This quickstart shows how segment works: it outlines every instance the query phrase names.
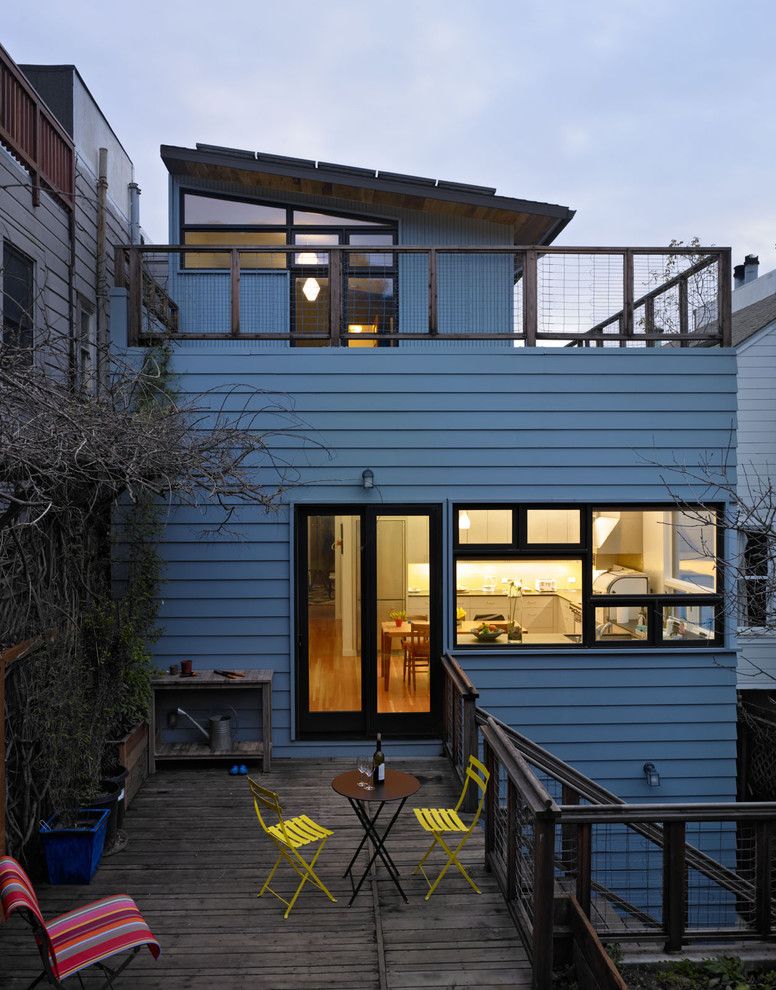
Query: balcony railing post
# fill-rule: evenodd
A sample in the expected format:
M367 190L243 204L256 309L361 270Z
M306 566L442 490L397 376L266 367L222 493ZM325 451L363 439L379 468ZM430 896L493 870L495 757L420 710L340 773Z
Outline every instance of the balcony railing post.
M121 245L116 245L114 252L114 283L117 288L125 288L127 284L126 259L125 248Z
M240 333L240 256L238 250L234 249L230 253L230 308L231 314L230 327L232 336L237 337Z
M489 873L491 869L490 859L495 847L495 836L496 790L498 786L497 769L495 755L489 743L485 739L484 744L484 761L490 776L490 785L486 791L485 814L485 841L484 845L485 857L485 868Z
M138 346L142 325L142 260L139 248L133 247L129 251L129 288L128 311L128 346Z
M329 253L329 280L330 302L330 346L335 347L340 346L340 336L343 324L343 276L342 255L340 251L332 250Z
M592 878L592 826L589 822L576 825L576 896L582 911L590 918L591 904Z
M438 321L437 304L438 300L437 279L437 255L436 250L432 248L428 253L428 331L430 336L435 336L438 331Z
M513 781L508 776L507 781L506 864L506 872L504 896L508 904L516 898L517 873L517 813L518 807L517 790Z
M553 983L553 974L554 870L555 816L543 815L535 815L534 820L534 880L533 903L533 976L535 990L551 990Z
M625 250L623 256L623 303L621 331L624 336L632 336L634 331L633 323L634 309L634 276L633 253L629 250ZM627 342L621 339L620 346L625 347Z
M758 934L763 937L769 936L771 931L771 879L772 847L771 828L768 822L760 821L755 824L755 927Z
M732 347L732 317L731 278L732 278L730 249L720 250L717 266L717 299L720 342L723 347Z
M525 343L526 347L535 347L537 338L538 312L538 294L537 279L538 275L537 260L537 252L529 249L525 252L524 265L524 273L523 302L524 312L523 316Z
M685 931L687 903L686 876L685 823L681 821L670 821L663 824L664 839L663 852L663 930L665 938L665 952L676 952L681 950Z

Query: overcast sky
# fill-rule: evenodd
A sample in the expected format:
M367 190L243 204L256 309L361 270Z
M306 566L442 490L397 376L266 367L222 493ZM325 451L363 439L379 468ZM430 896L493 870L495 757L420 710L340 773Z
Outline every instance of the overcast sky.
M130 3L39 0L32 9L15 3L2 11L2 42L18 62L75 63L133 160L142 190L142 223L154 241L166 240L166 173L158 154L161 143L193 146L197 141L497 186L502 194L570 205L578 213L560 239L568 244L659 244L698 235L704 243L733 245L735 264L748 252L759 253L764 270L776 267L776 108L776 4L763 0L734 4L720 0L542 0L482 3L453 1L307 2L134 0Z

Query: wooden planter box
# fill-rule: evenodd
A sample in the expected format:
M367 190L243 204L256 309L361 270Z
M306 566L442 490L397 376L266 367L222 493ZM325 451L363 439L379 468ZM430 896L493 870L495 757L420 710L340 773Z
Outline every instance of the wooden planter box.
M144 722L136 725L123 739L114 741L117 751L117 762L127 768L128 774L125 786L125 806L128 810L132 800L148 776L149 770L149 731L148 724Z

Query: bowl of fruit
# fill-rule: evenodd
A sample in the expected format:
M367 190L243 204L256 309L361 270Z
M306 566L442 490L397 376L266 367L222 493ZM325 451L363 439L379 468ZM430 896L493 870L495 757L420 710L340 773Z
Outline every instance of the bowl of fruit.
M505 634L504 629L492 623L483 622L471 630L471 634L480 642L495 642L501 636Z

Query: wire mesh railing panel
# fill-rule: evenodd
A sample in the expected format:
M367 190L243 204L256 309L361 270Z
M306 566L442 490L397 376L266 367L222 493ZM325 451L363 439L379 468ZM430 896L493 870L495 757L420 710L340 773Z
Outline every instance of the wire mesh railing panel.
M619 315L622 311L624 299L623 284L623 253L601 254L566 254L542 253L537 260L537 340L548 334L564 335L566 342L580 338L611 319L619 332ZM543 344L563 345L564 341L548 339Z
M661 847L627 826L614 823L594 826L592 832L591 873L592 885L591 914L595 914L595 927L600 932L612 933L637 930L653 930L662 923L662 892L663 860Z
M741 823L729 822L689 822L686 827L686 842L747 882L743 891L734 894L726 884L691 866L687 870L687 932L697 929L749 928L755 921L754 885L756 865L754 831Z

